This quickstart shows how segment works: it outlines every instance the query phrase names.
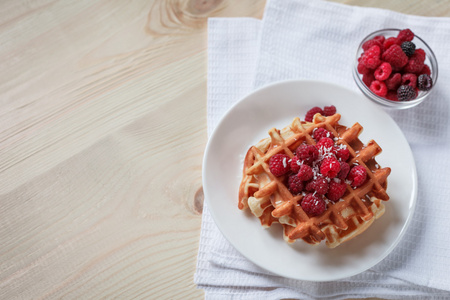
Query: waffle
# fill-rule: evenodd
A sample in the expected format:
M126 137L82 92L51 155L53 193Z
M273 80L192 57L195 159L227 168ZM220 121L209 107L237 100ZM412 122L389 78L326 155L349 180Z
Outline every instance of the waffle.
M284 227L283 234L284 238L289 244L300 238L308 244L317 244L324 240L329 248L333 248L351 239L364 231L378 218L383 215L385 208L383 202L390 199L386 191L390 168L381 168L374 158L382 151L381 147L372 139L365 146L358 137L364 128L358 122L349 128L339 124L340 113L325 117L318 113L313 116L312 122L301 121L297 116L290 125L280 130L273 128L268 131L269 137L262 140L248 150L244 160L243 177L240 185L238 207L242 210L250 209L253 214L259 218L263 227L269 227L274 223L279 223ZM314 129L322 127L333 133L336 145L345 144L350 151L349 165L363 165L367 172L367 179L363 185L353 189L347 182L346 192L338 202L326 201L327 210L318 216L309 216L300 205L305 192L293 196L286 185L287 175L276 177L269 171L269 158L278 153L287 154L291 159L295 154L295 150L301 143L315 144L312 134Z

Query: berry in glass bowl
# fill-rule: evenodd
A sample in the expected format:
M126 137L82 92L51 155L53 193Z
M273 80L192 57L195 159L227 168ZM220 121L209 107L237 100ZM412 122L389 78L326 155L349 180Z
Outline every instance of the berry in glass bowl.
M358 47L353 70L353 76L356 83L365 96L376 103L388 107L402 109L413 107L423 102L428 96L436 84L438 76L438 67L435 55L429 46L409 29L383 29L374 32L365 37Z

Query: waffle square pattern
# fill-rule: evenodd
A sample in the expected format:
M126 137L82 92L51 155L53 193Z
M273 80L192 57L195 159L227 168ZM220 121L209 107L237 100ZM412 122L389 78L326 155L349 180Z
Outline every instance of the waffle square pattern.
M382 151L381 147L372 139L366 145L358 138L364 128L358 123L350 127L339 124L341 115L337 113L330 116L324 116L318 113L313 116L312 122L301 121L298 117L294 118L291 124L280 130L273 128L268 131L269 136L250 148L245 157L243 169L243 176L239 189L239 209L243 210L250 209L253 215L259 218L263 227L269 227L276 223L281 224L284 228L283 232L284 240L291 243L300 238L308 244L317 244L324 240L329 248L334 248L362 233L377 219L386 211L383 202L389 200L387 192L387 179L391 171L389 167L382 168L375 159ZM320 176L329 183L333 180L346 183L345 191L338 201L332 201L327 198L326 194L322 195L310 190L304 190L298 193L292 193L287 183L289 176L296 175L291 171L281 176L272 175L269 164L270 158L277 154L283 154L289 156L289 162L295 157L297 148L301 145L316 145L318 141L314 140L314 131L322 127L331 133L335 148L344 148L349 150L349 156L346 162L350 167L361 166L365 169L367 174L364 182L358 186L354 186L348 177L340 179L323 176L317 171L324 154L321 151L315 163L314 178ZM325 210L317 215L309 214L302 206L302 202L308 194L312 194L325 202Z

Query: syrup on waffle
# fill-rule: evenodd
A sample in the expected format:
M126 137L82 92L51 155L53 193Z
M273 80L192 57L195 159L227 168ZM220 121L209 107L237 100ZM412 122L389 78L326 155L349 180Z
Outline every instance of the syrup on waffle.
M385 208L383 202L390 199L386 191L390 168L381 168L374 158L383 151L376 142L371 139L365 146L358 137L364 128L358 122L349 128L339 124L340 114L336 113L326 117L317 112L310 123L295 117L291 124L280 130L273 128L268 131L269 137L262 140L248 150L244 162L243 177L239 190L239 200L238 207L242 210L249 208L254 215L259 218L262 226L268 227L275 223L280 223L284 228L284 239L291 243L300 238L310 244L317 244L325 239L328 247L333 248L365 231L372 223L384 213ZM368 177L361 186L354 187L346 180L346 190L339 201L330 201L324 196L320 196L326 201L326 210L321 214L314 216L307 214L300 204L307 193L292 194L286 185L288 174L277 177L270 172L269 163L270 158L276 154L284 154L293 158L299 145L306 144L316 145L312 132L317 128L324 128L332 134L336 145L347 148L351 154L347 162L351 166L359 165L364 167Z

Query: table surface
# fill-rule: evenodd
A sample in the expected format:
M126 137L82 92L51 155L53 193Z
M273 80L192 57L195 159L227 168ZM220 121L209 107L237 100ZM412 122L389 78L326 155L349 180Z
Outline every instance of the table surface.
M265 2L260 0L214 0L58 1L52 0L24 1L9 0L0 2L0 125L0 299L91 298L162 298L167 299L204 298L203 290L197 290L193 281L199 240L203 199L201 166L203 153L207 141L206 126L207 17L262 17ZM335 2L385 8L405 13L429 16L450 16L449 1L372 1L342 0Z

